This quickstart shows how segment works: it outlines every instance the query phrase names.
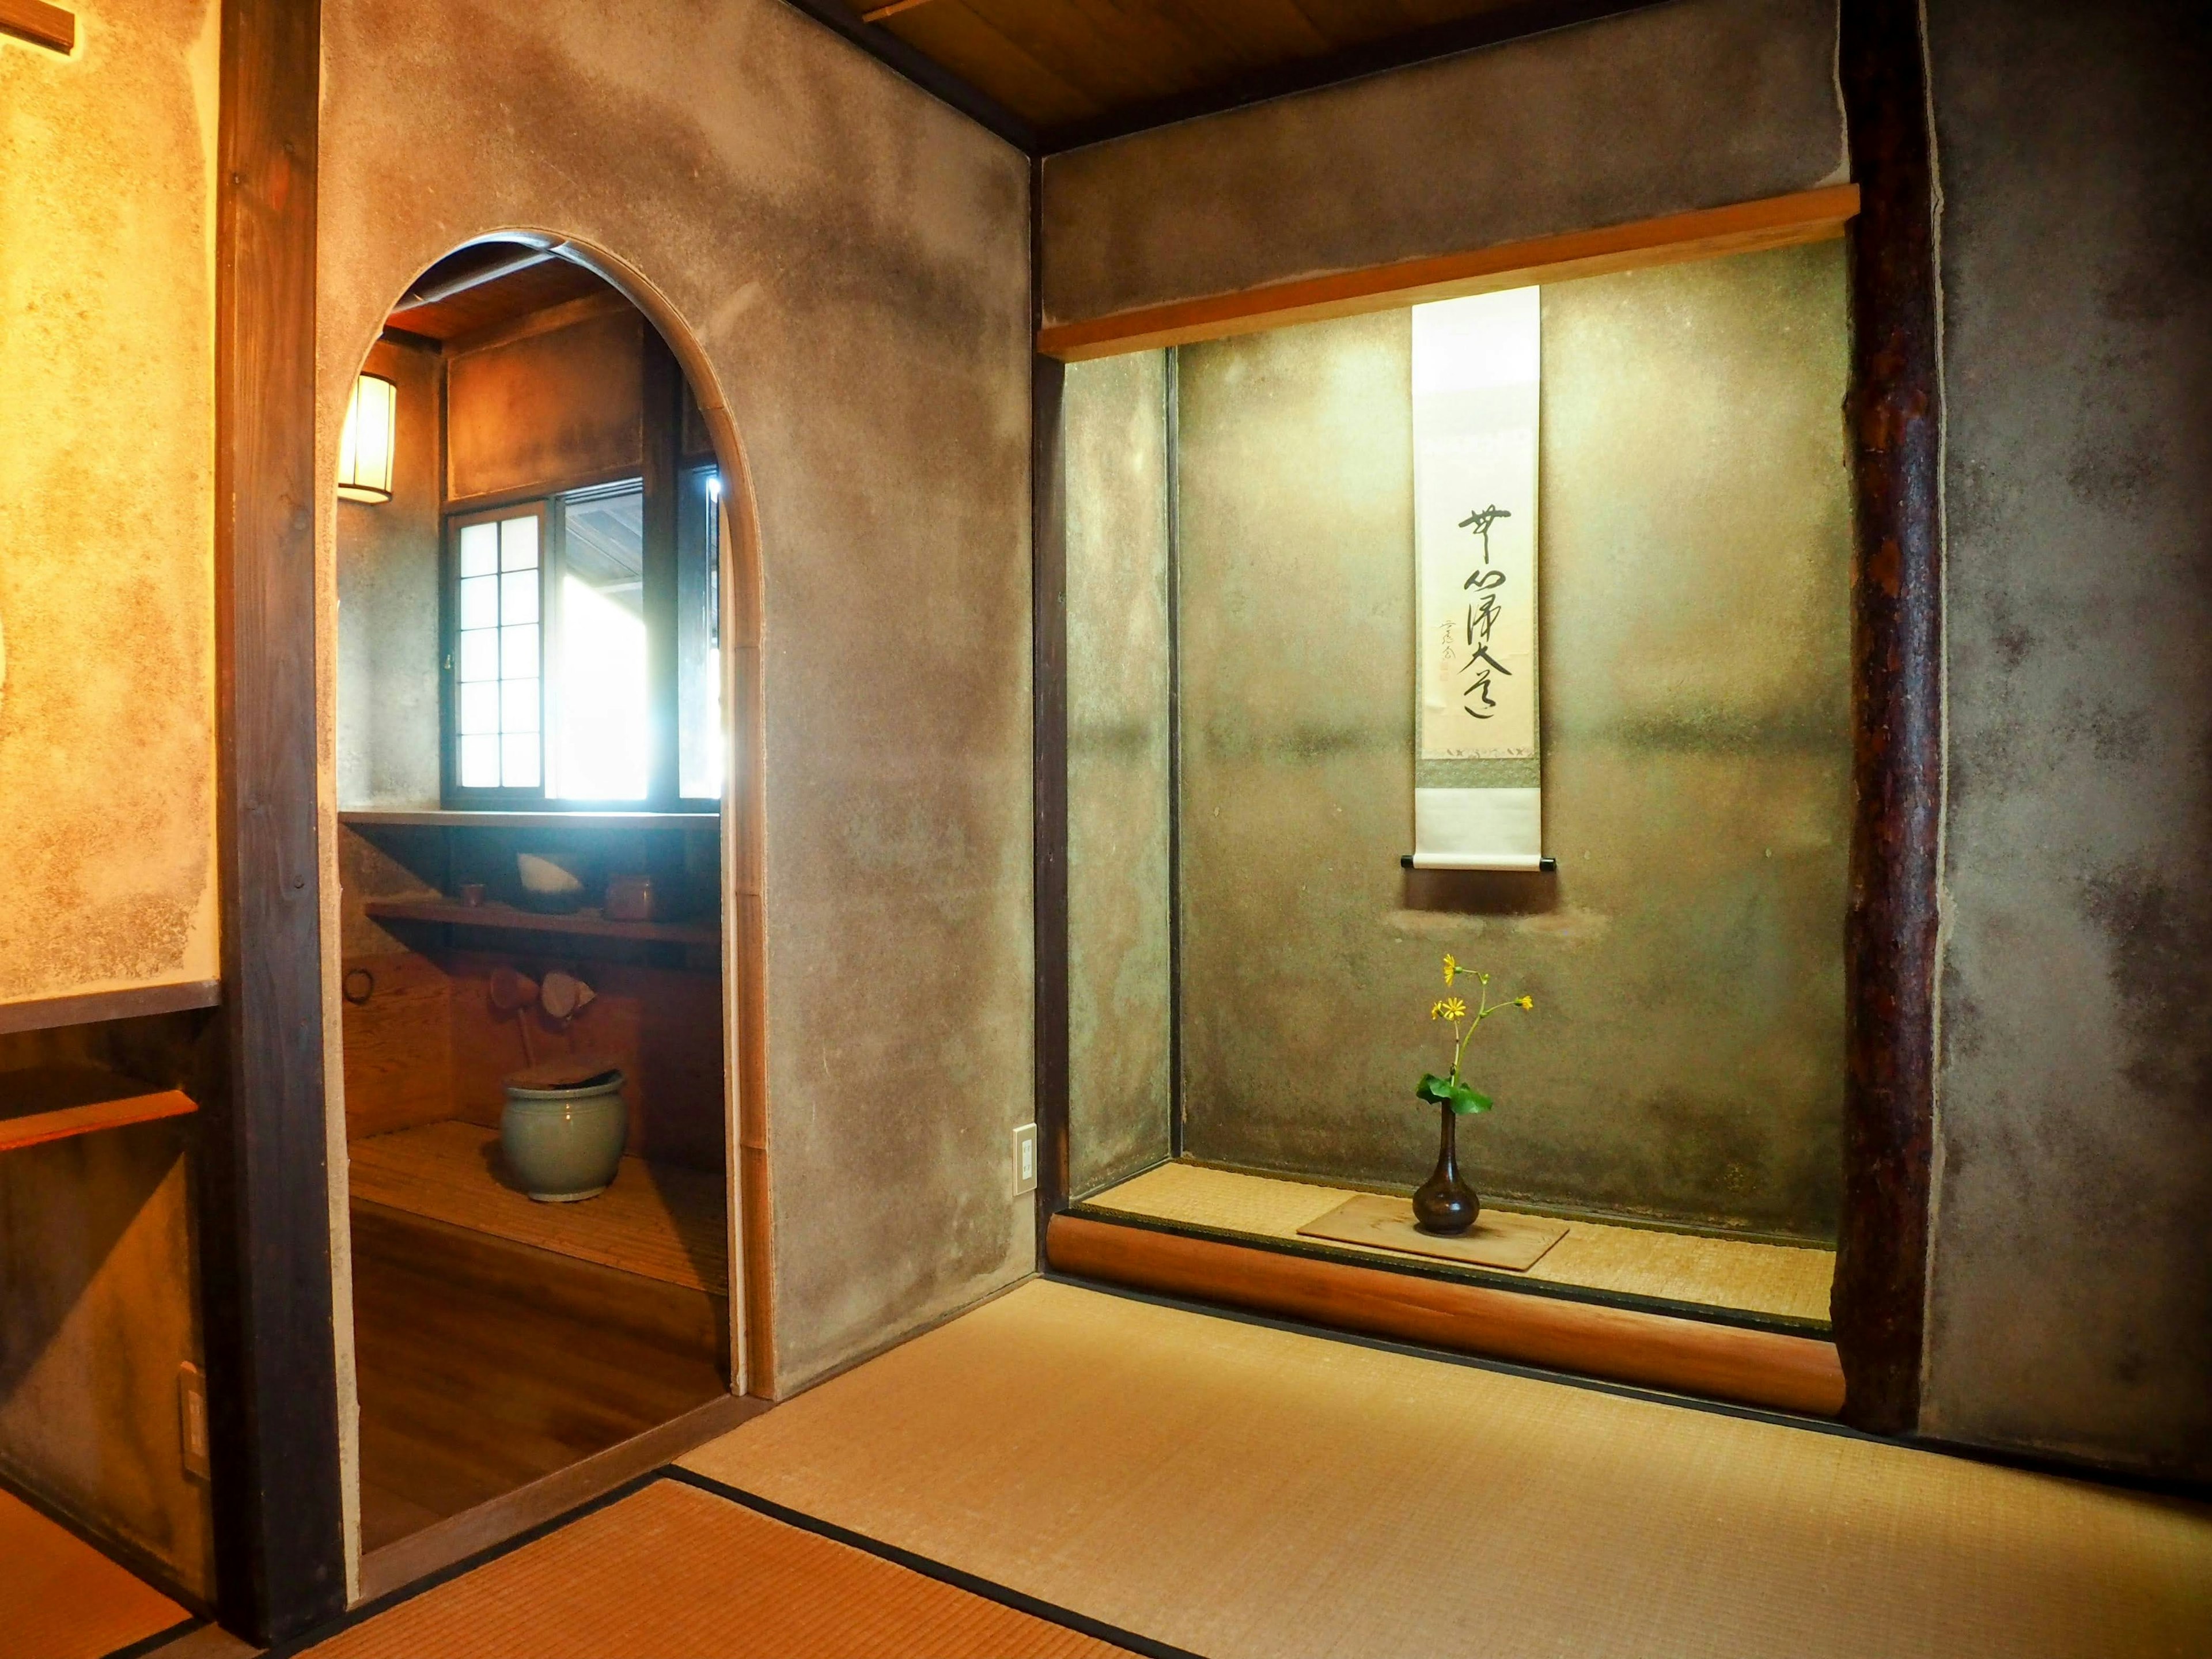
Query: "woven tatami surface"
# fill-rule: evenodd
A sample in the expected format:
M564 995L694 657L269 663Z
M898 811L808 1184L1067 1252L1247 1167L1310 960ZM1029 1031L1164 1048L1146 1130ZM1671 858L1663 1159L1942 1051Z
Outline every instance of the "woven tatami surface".
M319 1659L1088 1659L1123 1650L684 1484L664 1480L307 1649Z
M143 1583L65 1529L7 1492L0 1492L0 1653L45 1659L95 1659L179 1625L191 1617L184 1607Z
M2212 1514L2200 1507L1883 1444L1326 1340L1040 1280L791 1401L683 1461L713 1478L1111 1625L1218 1659L1431 1659L1441 1653L1620 1659L1884 1659L2212 1653Z
M1835 1253L1832 1251L1574 1220L1564 1237L1522 1276L1589 1288L1822 1322L1827 1321ZM1100 1209L1292 1241L1299 1227L1322 1217L1355 1194L1349 1189L1253 1176L1188 1164L1170 1162L1086 1199ZM1332 1243L1332 1247L1408 1260L1403 1254Z

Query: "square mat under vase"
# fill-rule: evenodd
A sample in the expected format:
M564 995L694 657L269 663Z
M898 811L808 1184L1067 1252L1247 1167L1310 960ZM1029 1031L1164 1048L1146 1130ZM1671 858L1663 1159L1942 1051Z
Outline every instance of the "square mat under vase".
M1569 1224L1531 1216L1483 1211L1469 1232L1453 1237L1423 1233L1415 1224L1410 1200L1387 1195L1361 1194L1297 1230L1301 1236L1359 1244L1468 1264L1518 1271L1531 1267L1567 1232Z

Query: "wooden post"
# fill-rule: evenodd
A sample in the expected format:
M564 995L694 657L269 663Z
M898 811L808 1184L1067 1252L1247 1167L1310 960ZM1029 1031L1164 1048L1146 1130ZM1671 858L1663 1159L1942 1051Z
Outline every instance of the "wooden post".
M1066 569L1066 488L1063 419L1066 365L1055 359L1034 355L1031 378L1031 476L1033 558L1034 1043L1034 1120L1037 1127L1036 1259L1041 1268L1046 1258L1046 1229L1053 1216L1067 1206L1069 1189L1069 935ZM1031 161L1032 330L1037 323L1040 285L1036 278L1040 167Z
M325 1146L317 808L316 541L315 266L319 20L318 0L224 0L222 16L216 345L216 606L218 668L218 818L226 1079L204 1112L201 1226L219 1609L226 1626L258 1641L283 1640L343 1611L345 1591Z
M1942 767L1941 617L1940 426L1933 151L1920 0L1843 0L1839 51L1853 173L1862 192L1852 267L1853 383L1849 415L1856 462L1856 556L1853 572L1854 818L1846 927L1846 1079L1843 1207L1832 1304L1835 1334L1847 1382L1845 1419L1877 1433L1909 1434L1917 1426L1929 1220Z

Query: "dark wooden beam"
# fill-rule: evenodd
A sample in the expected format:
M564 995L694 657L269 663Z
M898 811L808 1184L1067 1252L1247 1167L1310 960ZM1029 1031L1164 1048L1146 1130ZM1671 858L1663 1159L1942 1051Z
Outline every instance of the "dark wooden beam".
M1031 360L1031 490L1032 495L1035 1121L1037 1130L1037 1258L1044 1260L1047 1227L1069 1200L1068 1099L1070 1040L1066 538L1066 511L1063 415L1066 365L1039 355ZM1038 299L1033 234L1031 296L1033 327ZM1038 202L1036 166L1031 163L1032 226Z
M0 1005L0 1034L64 1027L215 1006L221 1000L220 981L206 980L38 999Z
M678 538L684 376L672 350L655 326L644 323L641 360L642 540L643 608L647 627L648 707L652 711L647 797L657 809L673 810L680 793L678 637Z
M1942 768L1940 429L1933 157L1919 0L1843 0L1839 65L1849 122L1850 164L1862 193L1852 260L1853 383L1849 411L1856 472L1852 635L1855 800L1845 939L1846 1066L1843 1202L1832 1321L1848 1384L1846 1419L1877 1433L1911 1434L1918 1424L1932 1143Z
M787 0L788 3L939 99L1030 155L1037 153L1038 134L1030 123L886 29L866 22L841 0Z
M256 1641L282 1640L342 1612L345 1593L325 1145L317 808L315 508L325 486L316 471L315 288L319 21L319 0L223 0L221 35L216 359L216 572L219 867L222 943L224 1080L203 1107L200 1222L219 1613L231 1629Z

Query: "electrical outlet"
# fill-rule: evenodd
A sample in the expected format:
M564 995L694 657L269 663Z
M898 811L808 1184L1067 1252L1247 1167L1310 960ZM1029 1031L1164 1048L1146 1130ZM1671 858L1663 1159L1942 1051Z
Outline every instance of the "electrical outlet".
M1017 1194L1036 1191L1038 1182L1038 1146L1036 1125L1033 1122L1019 1126L1012 1132Z
M179 1404L182 1468L186 1475L204 1480L210 1479L207 1409L204 1377L198 1367L190 1361L180 1364L179 1375Z

